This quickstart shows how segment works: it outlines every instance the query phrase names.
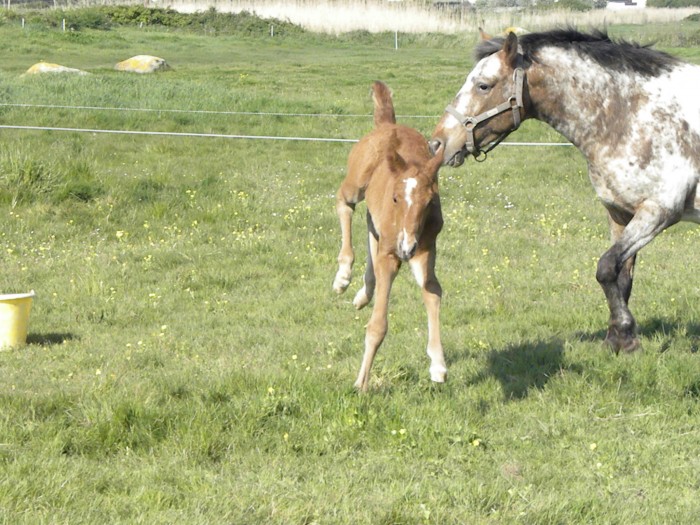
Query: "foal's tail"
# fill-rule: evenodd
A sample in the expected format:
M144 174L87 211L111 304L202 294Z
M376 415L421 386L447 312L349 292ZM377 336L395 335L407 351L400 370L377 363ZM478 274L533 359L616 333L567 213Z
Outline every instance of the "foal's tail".
M395 124L396 122L395 114L392 99L392 93L389 87L384 83L380 81L375 81L372 85L372 97L374 104L374 123L376 127L382 124Z

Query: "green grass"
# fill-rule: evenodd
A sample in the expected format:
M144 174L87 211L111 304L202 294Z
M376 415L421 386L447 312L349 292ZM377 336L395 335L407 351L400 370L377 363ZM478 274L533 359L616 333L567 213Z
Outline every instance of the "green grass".
M440 172L445 228L440 237L437 271L445 291L442 312L443 340L450 369L448 383L439 387L429 382L425 316L417 288L404 269L393 290L389 334L374 365L371 393L359 396L353 389L369 310L355 311L350 302L363 268L363 207L356 218L357 275L347 296L336 297L331 290L340 238L332 198L342 178L350 144L133 136L4 130L0 159L0 292L37 291L27 348L0 353L0 523L403 524L695 523L699 512L700 462L697 455L700 380L696 226L680 225L663 234L641 254L632 303L645 350L635 356L613 356L601 346L608 311L595 277L596 260L609 244L604 213L588 182L584 159L572 148L535 149L500 146L485 163ZM304 35L280 40L123 29L70 35L4 26L0 38L5 52L0 78L0 102L164 109L330 113L334 117L302 118L0 107L0 123L92 128L358 138L371 128L369 85L378 77L393 87L398 115L436 115L435 119L404 119L428 135L471 65L470 49L457 50L425 36L394 52L392 43ZM110 69L117 61L145 51L166 58L174 70L153 76L129 76ZM90 71L89 77L19 77L41 58ZM511 140L560 140L553 131L529 121ZM687 59L700 63L697 47L680 49Z

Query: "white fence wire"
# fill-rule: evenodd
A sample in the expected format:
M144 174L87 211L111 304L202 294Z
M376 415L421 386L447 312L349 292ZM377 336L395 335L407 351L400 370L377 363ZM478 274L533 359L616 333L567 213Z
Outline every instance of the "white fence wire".
M292 141L338 143L356 143L359 139L318 137L280 136L212 133L178 132L84 128L0 124L0 129L17 130L67 132L99 134L160 136L207 138L261 140ZM187 110L179 109L135 108L39 104L17 103L0 103L0 107L83 110L96 111L146 112L161 113L181 113L223 115L256 116L267 117L271 116L280 117L331 118L372 118L372 114L296 113L245 111ZM500 144L506 146L531 147L545 147L572 146L570 142L515 142L505 141ZM399 119L438 119L436 115L398 115Z

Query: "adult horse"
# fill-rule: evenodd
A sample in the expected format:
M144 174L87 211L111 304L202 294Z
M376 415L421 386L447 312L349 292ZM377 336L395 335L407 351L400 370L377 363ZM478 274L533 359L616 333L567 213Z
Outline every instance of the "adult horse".
M437 126L431 141L432 150L444 145L445 164L459 166L468 153L480 158L520 125L521 120L533 118L546 122L572 142L586 158L591 182L608 213L612 246L599 260L596 275L608 302L610 317L606 341L614 351L632 352L639 347L635 321L628 307L636 254L661 231L682 220L700 223L700 196L697 191L700 172L700 68L648 47L622 41L612 41L603 31L587 34L567 29L487 40L477 46L477 63Z

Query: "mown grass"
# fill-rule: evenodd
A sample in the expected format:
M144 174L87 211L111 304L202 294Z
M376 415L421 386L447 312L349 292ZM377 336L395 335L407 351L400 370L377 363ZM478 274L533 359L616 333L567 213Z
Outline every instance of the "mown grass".
M392 298L389 335L374 366L371 393L361 396L352 390L369 311L354 312L348 296L336 297L331 290L339 239L332 197L343 176L349 144L134 136L4 130L0 158L0 291L37 291L27 348L0 353L0 523L437 523L694 523L700 509L697 445L700 384L698 293L694 249L700 230L684 224L666 232L641 254L632 306L640 322L644 353L626 357L612 355L600 345L607 319L606 303L594 278L596 259L608 246L604 214L588 182L583 159L573 148L498 147L485 163L441 171L441 190L446 226L439 240L438 274L445 290L441 322L451 376L444 386L430 384L425 354L426 322L418 292L407 271L397 279ZM399 115L435 115L434 119L404 119L428 134L470 67L469 52L417 42L398 51L359 41L216 37L120 29L73 36L5 27L0 35L6 53L0 77L0 102L158 109L330 113L336 116L316 118L0 107L0 124L357 138L371 128L369 85L377 77L392 86ZM130 76L111 71L114 62L145 51L167 58L174 70L154 76ZM92 72L89 77L20 77L39 57ZM560 140L551 130L529 121L512 140ZM356 216L358 261L354 289L362 272L364 220ZM682 49L690 60L700 62L696 48Z

